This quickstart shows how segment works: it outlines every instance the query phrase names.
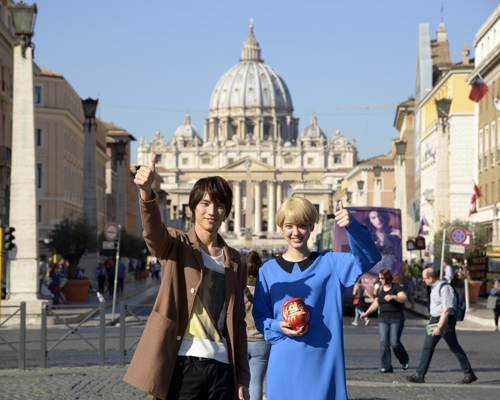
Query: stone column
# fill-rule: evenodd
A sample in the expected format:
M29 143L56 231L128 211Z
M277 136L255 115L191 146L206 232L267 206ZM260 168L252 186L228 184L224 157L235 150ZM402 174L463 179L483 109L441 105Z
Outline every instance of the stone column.
M281 205L283 201L283 182L279 182L278 180L277 184L276 199L276 210L278 210Z
M118 160L117 163L116 193L116 223L121 225L122 229L127 229L127 210L126 187L126 182L125 178L126 170L126 165L125 160Z
M274 233L275 231L276 224L275 223L276 205L275 200L275 181L274 180L268 182L268 232L270 233Z
M262 231L262 200L261 185L261 181L256 181L255 184L255 230L254 230L256 234L260 234Z
M240 234L241 230L241 182L239 181L234 181L233 183L234 207L234 232L237 238Z
M381 207L381 199L382 183L382 179L375 176L374 181L373 201L373 206L376 207Z
M449 153L449 125L445 126L443 121L438 121L437 132L436 155L436 174L439 183L436 187L440 188L434 193L435 199L434 209L435 221L435 226L440 227L443 222L449 220L450 216L450 204Z
M16 229L14 242L16 246L9 254L10 263L7 264L7 299L2 301L2 306L18 306L22 301L26 302L27 324L39 323L42 300L38 299L39 282L38 271L38 230L37 207L35 129L33 67L33 50L29 47L25 49L25 58L22 54L22 47L17 43L13 48L14 58L14 77L12 151L11 174L10 209L9 225ZM9 309L5 309L2 313L9 314ZM14 318L17 324L19 320Z

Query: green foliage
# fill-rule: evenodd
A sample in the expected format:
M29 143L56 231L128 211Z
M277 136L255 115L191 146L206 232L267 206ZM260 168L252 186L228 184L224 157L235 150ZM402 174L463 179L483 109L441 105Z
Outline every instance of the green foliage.
M120 247L120 256L124 257L133 258L137 258L140 256L144 257L147 254L149 254L146 244L143 238L130 234L123 228L121 232ZM100 254L104 256L116 256L116 250L102 250L102 242L107 240L102 232L99 236L99 244Z
M70 267L68 271L69 279L76 279L76 267L84 253L90 253L96 251L98 243L96 227L90 223L86 217L82 216L76 220L70 220L66 218L56 226L52 233L52 242L49 243L50 250L62 255L64 259L69 261Z
M485 227L477 223L474 223L470 221L457 219L451 222L447 221L443 223L441 228L435 235L434 241L435 245L435 251L434 249L435 258L440 259L441 257L442 247L443 229L446 228L446 243L450 243L449 234L451 230L456 227L461 227L473 233L473 242L474 246L472 250L467 250L467 257L469 258L473 256L478 255L485 250L485 248L487 241L487 235ZM447 245L445 251L444 258L456 258L460 263L463 262L463 255L456 253L450 253Z

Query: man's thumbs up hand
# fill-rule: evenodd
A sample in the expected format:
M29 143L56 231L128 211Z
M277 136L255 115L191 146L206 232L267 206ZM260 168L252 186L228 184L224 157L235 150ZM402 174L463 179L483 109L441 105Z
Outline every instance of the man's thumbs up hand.
M343 207L343 205L342 201L339 201L338 205L338 209L335 213L335 219L340 227L348 227L351 221L351 216L349 212Z
M155 177L155 172L156 154L153 154L151 157L150 167L141 166L137 172L135 177L134 182L139 188L141 192L141 198L144 200L150 200L153 198L152 191L152 185L154 181Z

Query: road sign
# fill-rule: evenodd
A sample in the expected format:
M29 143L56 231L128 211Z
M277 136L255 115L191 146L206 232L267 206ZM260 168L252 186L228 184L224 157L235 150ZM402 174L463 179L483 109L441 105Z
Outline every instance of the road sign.
M465 252L465 246L461 245L449 245L449 250L451 253L455 253L464 254Z
M116 241L104 241L102 242L103 246L103 249L110 249L114 250L116 247Z
M466 240L467 238L467 233L465 229L458 227L451 229L450 235L450 239L454 244L459 245L463 244Z
M104 230L104 234L107 240L109 241L113 241L117 239L118 235L118 228L116 224L112 223L108 223L105 228Z

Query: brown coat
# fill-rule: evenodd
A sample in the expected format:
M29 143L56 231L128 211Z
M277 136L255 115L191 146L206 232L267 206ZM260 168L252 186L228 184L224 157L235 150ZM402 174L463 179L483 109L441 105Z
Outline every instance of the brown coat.
M160 260L162 267L162 280L156 301L140 341L124 379L128 383L160 399L166 399L170 385L177 355L190 317L196 295L202 280L204 266L199 240L193 228L187 233L163 226L156 200L146 201L140 199L140 206L145 240L152 254ZM238 383L249 387L250 376L247 349L247 341L245 317L244 291L247 279L247 267L238 252L228 246L219 235L217 240L222 244L225 263L225 297L227 308L226 316L228 356L232 373L234 399L238 399L237 388Z

